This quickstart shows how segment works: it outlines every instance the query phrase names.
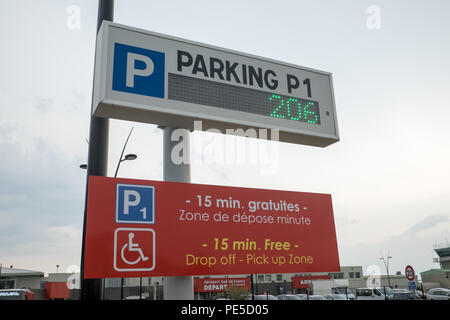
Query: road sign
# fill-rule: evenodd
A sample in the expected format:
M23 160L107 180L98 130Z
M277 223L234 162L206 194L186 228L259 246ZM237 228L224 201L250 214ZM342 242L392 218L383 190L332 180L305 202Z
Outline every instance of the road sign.
M155 267L155 233L153 229L149 228L117 228L114 232L114 270L127 272L134 271L152 271Z
M244 289L251 290L250 278L246 277L247 278L198 278L194 279L194 292L223 292L230 288L230 287L234 287Z
M339 140L331 73L294 65L200 43L190 41L104 21L97 39L94 87L94 115L182 128L195 129L194 120L202 120L202 131L213 128L223 131L234 128L249 129L279 129L279 140L283 141L324 147Z
M408 265L409 266L406 266L405 270L405 274L408 280L410 281L414 281L415 277L415 272L412 266Z
M124 184L117 184L116 195L116 222L121 223L131 223L154 224L154 188L151 186L134 185Z
M414 281L408 281L408 290L416 290L416 282Z
M86 225L85 278L96 278L169 276L284 273L338 272L340 268L331 199L331 195L310 193L216 186L162 181L133 180L90 176L89 181L89 190ZM142 224L139 217L147 190L153 190L153 224ZM124 211L128 204L130 214L135 212L138 219L134 222L118 220L116 214L118 208ZM122 201L115 199L125 194L125 190L141 192L141 202L132 196Z

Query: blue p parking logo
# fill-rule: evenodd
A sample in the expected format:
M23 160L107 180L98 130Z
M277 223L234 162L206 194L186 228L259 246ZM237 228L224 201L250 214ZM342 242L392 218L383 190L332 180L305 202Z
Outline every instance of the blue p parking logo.
M117 43L115 43L114 49L113 81L112 86L113 90L149 96L153 97L164 98L165 53Z
M133 223L154 224L155 220L155 188L152 186L137 185L121 184L117 184L116 195L116 223Z

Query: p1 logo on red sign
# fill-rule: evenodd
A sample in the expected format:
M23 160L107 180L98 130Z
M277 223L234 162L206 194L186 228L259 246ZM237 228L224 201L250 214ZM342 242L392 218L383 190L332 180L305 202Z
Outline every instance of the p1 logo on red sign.
M151 224L155 224L155 188L152 186L148 186L125 184L117 184L116 195L116 223L128 223Z

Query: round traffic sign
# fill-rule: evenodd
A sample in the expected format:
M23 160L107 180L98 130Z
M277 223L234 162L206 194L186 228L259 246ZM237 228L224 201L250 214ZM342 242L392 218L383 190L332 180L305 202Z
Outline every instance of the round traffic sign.
M409 266L406 266L405 270L405 274L408 280L410 281L414 281L415 277L415 272L412 266L408 265Z

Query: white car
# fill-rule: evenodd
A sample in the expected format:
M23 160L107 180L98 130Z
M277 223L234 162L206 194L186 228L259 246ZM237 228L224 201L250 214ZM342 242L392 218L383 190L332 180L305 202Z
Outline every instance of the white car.
M254 294L253 298L251 293L244 298L244 300L278 300L274 295L266 294Z
M328 300L322 295L310 295L309 298L309 300Z
M440 288L433 288L429 290L427 297L428 300L450 300L450 289Z
M254 295L254 299L257 300L277 300L277 298L273 295L268 294L265 294L261 295Z
M276 296L277 300L301 300L298 296L291 294L281 294Z
M333 290L333 294L342 295L346 298L343 300L355 300L356 298L355 296L349 288L337 288Z
M388 287L385 287L381 288L358 288L356 291L356 300L384 300L388 299L392 299L393 292L392 288ZM385 293L386 291L386 295L385 297Z
M324 296L326 300L347 300L346 296L342 294L328 294Z

